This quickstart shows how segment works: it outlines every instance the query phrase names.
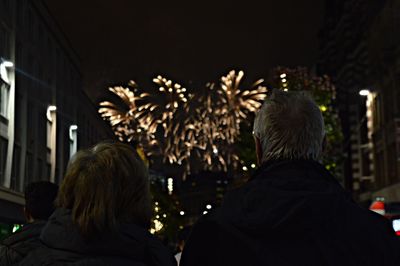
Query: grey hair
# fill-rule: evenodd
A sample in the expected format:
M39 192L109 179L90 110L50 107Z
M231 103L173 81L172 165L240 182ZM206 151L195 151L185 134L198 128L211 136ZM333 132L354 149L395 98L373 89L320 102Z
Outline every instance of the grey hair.
M323 117L319 108L307 93L298 91L296 92L286 92L274 90L271 95L267 98L260 110L257 114L254 123L253 134L260 140L262 152L261 162L277 159L309 159L318 160L322 152L322 145L325 134Z

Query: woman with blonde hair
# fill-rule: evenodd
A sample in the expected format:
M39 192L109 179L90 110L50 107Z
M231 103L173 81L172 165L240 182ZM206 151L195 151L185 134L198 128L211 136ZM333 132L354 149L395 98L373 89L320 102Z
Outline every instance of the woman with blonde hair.
M52 265L61 263L79 265L176 265L175 259L172 254L163 246L161 242L148 232L152 212L149 185L148 172L144 164L133 148L128 145L120 143L107 143L103 142L90 149L79 151L72 159L69 164L56 201L57 209L42 232L41 239L44 246L32 252L20 265Z

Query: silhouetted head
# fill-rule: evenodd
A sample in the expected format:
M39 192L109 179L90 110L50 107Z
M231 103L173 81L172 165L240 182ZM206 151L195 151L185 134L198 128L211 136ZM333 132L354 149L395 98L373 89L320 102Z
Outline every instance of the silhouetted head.
M147 169L135 150L130 146L125 144L104 142L97 145L90 149L79 151L71 160L67 168L66 174L61 185L59 195L57 201L57 206L71 210L73 223L77 225L83 235L90 238L93 234L116 230L119 223L133 223L148 228L150 224L151 214L151 203L149 185L148 173Z
M304 92L287 92L274 90L272 94L267 98L259 112L257 113L254 124L254 134L256 143L257 155L259 164L269 160L282 159L309 159L318 160L321 155L323 142L325 134L323 117L319 108L309 95Z
M28 184L25 188L25 215L28 222L32 222L36 220L47 220L54 211L54 202L56 198L58 190L58 186L57 185L47 181L41 181Z

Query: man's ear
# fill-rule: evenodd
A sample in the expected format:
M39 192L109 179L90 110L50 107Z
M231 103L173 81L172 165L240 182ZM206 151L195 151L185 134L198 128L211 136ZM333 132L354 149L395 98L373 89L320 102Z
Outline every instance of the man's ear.
M256 153L257 161L258 165L261 165L262 159L262 148L260 140L258 137L254 136L255 144Z

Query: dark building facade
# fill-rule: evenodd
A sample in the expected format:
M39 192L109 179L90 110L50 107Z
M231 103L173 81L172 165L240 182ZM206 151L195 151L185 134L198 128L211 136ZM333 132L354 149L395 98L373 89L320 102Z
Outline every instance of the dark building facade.
M389 201L400 201L400 87L400 2L395 0L387 0L384 6L375 19L370 31L368 42L369 62L370 71L369 80L373 88L373 97L371 97L371 106L369 111L371 115L370 127L373 146L373 155L375 166L375 184L372 196L383 196Z
M83 91L79 60L44 4L38 0L0 0L0 70L1 74L0 153L0 221L22 221L20 206L24 203L22 194L24 186L29 182L41 180L48 180L58 183L62 178L69 159L77 150L91 145L102 139L113 138L113 134L106 123L100 118L95 107Z
M377 196L384 196L390 201L399 201L398 188L388 189L400 181L400 174L398 170L398 156L399 152L397 126L399 100L397 82L393 77L399 58L398 48L400 44L399 34L398 30L400 25L398 18L399 8L395 1L336 0L327 2L325 24L320 33L320 54L318 68L319 74L327 74L332 77L338 92L337 100L343 127L345 139L342 150L346 154L345 171L346 188L352 191L358 200L366 202ZM359 94L364 89L364 96Z

